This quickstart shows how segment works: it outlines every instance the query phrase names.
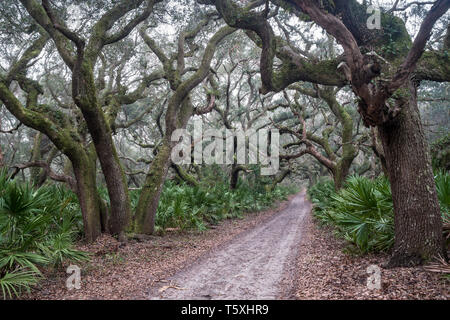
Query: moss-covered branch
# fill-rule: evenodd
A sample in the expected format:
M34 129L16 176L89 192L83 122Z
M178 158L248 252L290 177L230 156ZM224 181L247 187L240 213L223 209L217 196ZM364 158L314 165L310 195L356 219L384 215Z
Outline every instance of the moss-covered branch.
M53 22L50 19L42 5L35 0L20 0L20 1L30 15L39 25L43 27L53 40L56 46L59 53L64 61L71 70L75 63L75 56L73 51L73 47L71 43L61 32L54 28Z
M181 179L190 185L195 187L199 185L199 183L195 178L195 177L189 174L185 169L178 165L172 163L171 165L172 167Z

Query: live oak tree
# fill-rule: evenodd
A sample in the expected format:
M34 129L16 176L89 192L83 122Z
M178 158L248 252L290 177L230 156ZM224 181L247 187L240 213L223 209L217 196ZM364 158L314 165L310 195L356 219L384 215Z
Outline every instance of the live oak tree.
M27 77L25 66L33 59L38 56L48 40L48 35L43 35L37 39L10 70L6 77L2 78L0 82L0 99L14 116L24 124L46 134L53 142L71 161L76 179L76 189L83 215L85 236L87 240L93 240L101 233L100 209L101 209L95 182L96 172L92 167L92 156L95 160L95 152L86 148L77 130L62 113L58 113L46 105L38 104L38 97L42 92L42 87L35 81ZM12 92L10 88L12 80L19 82L21 88L26 94L26 102L25 106Z
M138 1L130 5L127 1L123 1L105 11L91 27L87 45L81 30L78 34L67 27L59 16L60 10L54 10L48 0L41 3L30 1L22 1L22 5L39 26L33 28L43 35L25 52L23 56L10 70L3 82L1 99L12 113L23 123L45 133L61 151L69 157L76 177L78 194L84 215L86 235L86 239L93 240L100 232L100 215L95 180L95 163L98 157L105 177L111 204L109 223L103 222L103 229L107 229L114 234L122 234L131 217L126 180L114 146L111 127L113 127L119 103L131 103L153 79L152 75L148 78L144 78L141 85L136 91L126 95L120 90L104 96L105 90L101 67L97 83L94 79L94 70L97 60L102 59L103 49L125 38L135 26L147 18L153 10L154 1ZM78 143L83 140L77 137L77 131L72 129L63 113L58 113L58 127L51 122L54 110L38 103L38 98L43 92L38 82L25 77L28 63L39 55L48 39L52 40L61 58L71 72L71 97L93 142L88 146ZM8 88L12 80L17 80L28 95L26 109L19 102ZM124 21L122 18L132 11L136 12L135 17ZM111 33L109 32L119 20L122 25ZM32 113L32 107L40 109Z
M295 90L297 93L292 100L285 94L288 104L295 118L297 118L300 125L298 129L286 126L276 125L282 133L290 134L295 140L283 146L283 149L300 149L293 153L291 152L280 155L281 159L289 160L301 158L306 155L310 155L316 159L321 165L325 166L332 176L334 181L336 190L341 188L350 171L353 161L359 152L360 144L369 138L366 134L359 132L356 122L353 118L346 106L338 102L337 95L339 90L332 87L322 87L316 86L312 88L306 88L300 85L292 85L288 88ZM327 110L319 112L319 108L316 107L315 114L307 109L306 105L315 105L312 101L302 104L297 97L299 93L311 98L323 101L327 105ZM307 118L312 118L313 122L316 116L321 116L324 122L317 125L322 128L321 133L316 133L317 128L314 128L314 124L307 125Z
M377 127L381 136L392 192L395 211L395 245L389 266L415 265L443 253L442 224L428 150L417 106L417 88L422 80L448 81L450 76L448 51L450 33L448 29L440 51L424 50L434 25L447 11L450 6L450 0L436 0L423 20L417 36L412 41L403 21L389 12L381 12L381 29L368 30L367 4L360 4L354 0L316 1L312 0L268 1L255 1L245 7L231 0L199 0L205 4L213 4L230 26L246 30L249 35L262 49L260 67L262 82L261 92L278 91L297 81L305 81L318 84L339 86L350 85L359 102L358 110L367 126ZM280 36L276 35L269 21L271 4L284 8L300 21L313 21L336 39L344 53L337 59L317 61L304 56ZM251 9L262 5L264 9L257 11ZM275 58L280 64L277 68L274 64Z
M98 97L98 88L94 79L94 69L103 48L125 38L135 27L152 13L154 4L159 1L136 1L131 4L127 1L122 1L102 15L100 19L94 23L87 41L83 36L69 29L55 13L49 1L44 0L41 4L33 0L25 0L21 2L28 12L41 27L45 29L54 42L61 57L72 72L72 98L84 117L106 180L111 206L110 212L111 216L110 231L114 234L121 234L130 222L131 212L126 179L115 148L111 133L111 128ZM128 21L125 25L114 32L109 32L115 25L117 21L133 10L138 10L144 4L144 8L132 19Z
M139 233L150 234L154 232L156 213L162 188L171 162L171 153L176 142L172 141L172 135L176 129L185 128L189 119L195 111L189 94L210 74L210 65L217 47L224 38L233 33L236 29L226 26L219 29L209 40L203 52L200 64L193 73L182 77L187 72L185 58L197 51L195 46L191 45L191 52L185 52L186 42L192 40L209 21L212 17L208 16L198 23L195 28L181 32L178 38L178 44L176 54L170 55L166 54L150 36L146 33L145 29L141 29L140 34L148 47L157 57L163 66L165 77L169 82L172 93L168 101L165 113L165 126L164 135L160 144L157 148L157 154L153 160L145 179L139 199L135 214L135 231Z

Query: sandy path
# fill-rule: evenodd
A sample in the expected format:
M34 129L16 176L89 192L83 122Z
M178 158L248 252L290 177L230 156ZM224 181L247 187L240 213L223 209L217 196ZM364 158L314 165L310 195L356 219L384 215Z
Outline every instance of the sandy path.
M311 208L310 203L305 200L305 192L302 192L292 199L288 207L256 227L239 235L225 245L209 253L168 279L169 283L164 283L150 291L150 299L246 299L276 299L287 295L288 288L291 283L293 268L298 251L298 247L302 234L303 221Z

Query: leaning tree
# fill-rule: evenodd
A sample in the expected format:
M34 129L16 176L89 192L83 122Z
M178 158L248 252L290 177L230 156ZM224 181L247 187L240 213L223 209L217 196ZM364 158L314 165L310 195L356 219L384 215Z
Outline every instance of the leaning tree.
M50 1L45 0L41 3L35 0L21 0L21 4L40 27L45 30L45 36L52 40L61 58L71 71L72 89L72 99L80 111L85 121L101 166L105 178L111 205L110 215L111 213L110 231L114 234L122 234L129 223L131 216L131 211L126 178L113 141L110 121L103 109L104 103L115 105L116 101L115 96L103 101L98 97L102 86L95 81L95 69L104 48L124 39L133 31L135 27L150 16L156 3L161 2L160 0L121 1L114 5L108 4L105 9L100 10L101 14L91 20L87 30L76 31L67 26L61 13Z
M131 216L127 182L113 139L113 131L118 112L122 105L130 104L141 98L144 91L153 81L159 78L158 74L145 75L139 79L139 84L135 90L125 87L120 78L122 63L114 58L108 58L108 49L126 38L140 22L148 18L153 11L154 5L161 1L137 1L130 4L127 0L114 3L104 2L105 6L100 9L91 3L85 5L80 16L81 26L68 26L65 22L68 16L67 8L60 2L25 0L16 6L5 5L2 9L9 10L13 7L24 16L25 27L18 26L12 29L28 36L22 37L32 42L16 61L12 61L10 67L0 80L0 99L11 113L22 123L47 135L56 147L70 159L76 180L76 188L83 214L86 240L93 240L103 230L107 229L114 234L121 234L129 223ZM42 56L42 52L45 47L50 47L57 52L57 59L49 54L51 60L62 61L69 72L70 91L62 96L43 81L39 74L46 65L32 68ZM96 189L96 171L95 164L98 158L105 178L111 204L108 223ZM63 102L65 95L70 98L71 112L75 113L75 117L70 117ZM12 82L17 82L22 92L12 92ZM52 96L51 103L43 95L49 90ZM124 54L124 60L130 59L130 55ZM24 93L26 98L25 104L21 98ZM35 80L36 74L40 79ZM97 61L101 61L100 68ZM118 74L114 78L111 74ZM108 85L114 82L115 86Z
M155 219L161 192L171 161L172 150L176 144L172 139L172 134L178 129L185 128L188 121L194 113L201 113L205 111L195 109L191 100L191 93L197 86L203 82L210 73L210 67L218 45L228 36L237 30L228 26L220 27L209 39L201 55L199 65L190 68L186 67L186 58L195 54L200 50L200 45L195 45L193 41L199 33L212 19L211 14L207 14L196 25L181 32L178 36L176 52L170 55L163 51L160 46L146 31L144 26L140 31L140 35L150 50L156 55L163 67L164 76L168 81L172 92L165 109L165 126L161 143L157 147L157 153L152 161L140 194L135 214L135 232L149 234L153 233L155 225ZM214 104L214 94L210 98ZM189 44L190 50L185 51Z

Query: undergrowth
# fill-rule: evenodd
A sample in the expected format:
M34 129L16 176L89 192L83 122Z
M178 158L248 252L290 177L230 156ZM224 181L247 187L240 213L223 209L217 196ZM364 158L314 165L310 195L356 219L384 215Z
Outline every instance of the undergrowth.
M5 299L20 295L24 290L29 291L31 286L35 285L43 275L39 268L45 266L58 267L65 261L83 261L88 259L88 255L83 252L73 249L74 240L79 236L82 229L82 220L76 197L72 192L55 185L37 188L9 179L5 170L0 172L0 294Z
M42 278L41 267L57 267L68 261L78 262L88 260L88 254L73 248L74 242L83 235L83 221L76 194L60 185L46 185L39 188L8 178L7 172L3 169L0 173L0 294L5 299L16 297L24 291L28 291ZM256 212L268 208L277 201L286 199L288 195L297 191L293 188L278 186L273 190L269 189L270 181L257 177L240 182L236 190L231 190L225 176L219 177L212 174L204 178L199 186L194 187L174 181L166 181L160 199L156 217L156 231L162 233L169 228L203 231L210 225L219 223L222 219L241 218L248 212ZM140 190L130 190L131 206L135 209L138 201ZM107 190L101 186L98 191L100 196L109 204Z
M350 252L364 254L371 252L385 252L390 250L394 243L394 215L392 198L389 181L383 176L373 180L358 176L350 176L344 186L339 192L335 191L333 182L327 180L319 182L308 190L309 197L314 204L314 216L322 223L333 227L337 236L343 238L349 244L347 248ZM442 170L435 174L435 179L444 225L448 225L450 221L450 175Z
M164 186L160 199L155 222L155 230L160 233L169 228L174 228L182 230L191 229L202 231L206 229L208 225L214 225L225 219L238 218L243 218L244 214L250 212L257 212L271 207L276 201L285 200L289 194L295 193L296 189L288 187L280 186L276 187L273 191L269 191L265 186L250 185L246 182L240 183L237 189L231 190L228 184L223 182L218 182L213 185L201 185L193 187L186 184L180 184L173 181L167 181ZM133 190L131 196L133 205L137 205L138 190Z

